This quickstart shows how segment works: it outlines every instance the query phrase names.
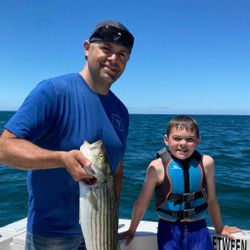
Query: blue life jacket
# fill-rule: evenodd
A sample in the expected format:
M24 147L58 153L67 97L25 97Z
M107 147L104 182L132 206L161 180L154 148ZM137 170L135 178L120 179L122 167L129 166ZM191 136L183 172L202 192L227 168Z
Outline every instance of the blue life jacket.
M179 221L184 218L190 218L194 220L203 219L207 212L207 184L202 159L202 155L196 150L191 157L184 161L179 160L173 156L164 148L157 153L157 158L161 158L165 171L165 175L163 183L157 186L155 190L155 195L156 209L158 212L159 216L172 221Z

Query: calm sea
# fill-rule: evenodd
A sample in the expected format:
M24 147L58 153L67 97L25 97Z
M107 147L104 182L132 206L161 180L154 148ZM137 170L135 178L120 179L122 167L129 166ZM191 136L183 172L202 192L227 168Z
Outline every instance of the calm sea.
M250 116L232 116L210 115L193 115L200 125L202 140L199 147L200 152L211 155L215 159L216 167L216 175L217 195L221 208L223 223L242 227L240 228L250 229L250 127ZM128 147L125 159L125 163L123 191L121 201L121 217L126 218L130 218L133 204L141 188L144 178L146 169L150 161L153 159L156 152L163 147L163 136L166 129L167 122L171 119L172 115L131 115L130 120L130 130L128 140ZM4 166L0 166L0 226L4 225L25 217L27 209L26 172ZM144 217L147 220L157 220L157 215L154 211L153 199ZM4 125L14 112L0 112L0 133ZM212 225L208 216L208 224Z

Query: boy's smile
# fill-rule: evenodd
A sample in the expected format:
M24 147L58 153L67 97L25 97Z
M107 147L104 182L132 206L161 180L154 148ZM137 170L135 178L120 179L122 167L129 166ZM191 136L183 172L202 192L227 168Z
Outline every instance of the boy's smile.
M200 140L195 133L196 132L185 130L187 129L180 129L172 128L170 133L169 136L165 135L164 137L164 141L165 143L168 147L170 151L177 159L184 160L190 157L193 153L196 147Z

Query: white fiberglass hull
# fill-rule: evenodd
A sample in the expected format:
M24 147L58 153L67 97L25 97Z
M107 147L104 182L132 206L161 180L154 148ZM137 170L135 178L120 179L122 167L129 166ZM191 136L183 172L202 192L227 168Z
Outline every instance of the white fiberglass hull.
M0 250L23 250L24 248L25 235L26 223L26 219L24 219L0 228ZM124 242L120 242L121 246L121 250L157 250L157 239L156 241L157 224L156 222L142 221L139 226L137 231L136 236L133 240L130 245L125 247ZM212 235L212 239L215 250L250 250L250 230L244 230L240 233L235 234L235 240L233 240L214 234L214 228L209 228ZM119 232L125 231L129 227L130 220L120 219L119 222Z

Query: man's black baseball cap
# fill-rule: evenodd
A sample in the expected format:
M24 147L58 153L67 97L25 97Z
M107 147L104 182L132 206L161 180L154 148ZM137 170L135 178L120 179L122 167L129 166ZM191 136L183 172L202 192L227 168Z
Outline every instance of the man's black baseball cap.
M134 37L124 25L116 21L112 20L106 20L96 25L96 26L89 39L90 42L95 42L99 41L110 42L118 44L128 48L129 52L132 50L134 42Z

